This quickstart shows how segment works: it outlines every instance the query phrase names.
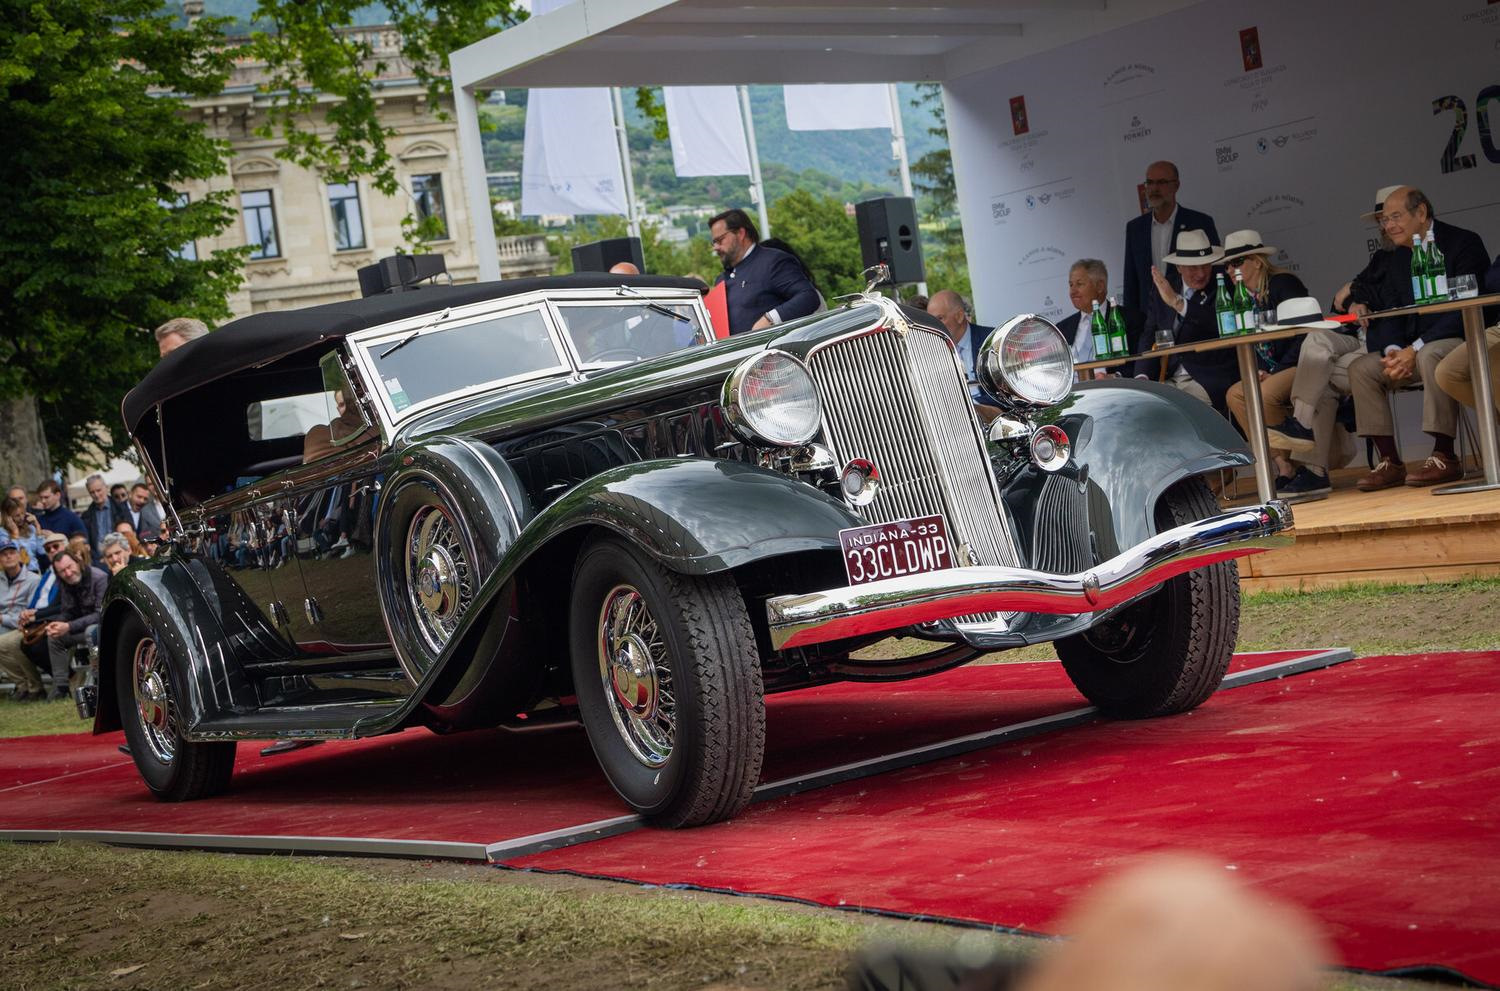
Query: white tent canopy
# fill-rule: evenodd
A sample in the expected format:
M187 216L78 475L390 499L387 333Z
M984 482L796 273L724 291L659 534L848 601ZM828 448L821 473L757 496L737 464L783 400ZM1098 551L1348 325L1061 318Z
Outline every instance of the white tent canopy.
M474 94L500 87L546 87L948 81L1191 5L1195 0L916 0L912 3L860 0L578 0L460 50L450 56L470 213L476 220L476 243L482 278L499 278Z

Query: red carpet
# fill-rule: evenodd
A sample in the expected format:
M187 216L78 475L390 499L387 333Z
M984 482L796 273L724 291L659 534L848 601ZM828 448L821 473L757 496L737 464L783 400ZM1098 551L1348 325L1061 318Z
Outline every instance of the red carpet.
M1261 890L1304 906L1323 922L1348 966L1376 971L1442 965L1489 984L1500 984L1500 744L1493 717L1500 705L1500 653L1373 658L1219 694L1194 713L1168 720L1087 725L896 773L755 806L735 822L679 835L645 831L511 861L509 865L786 896L819 903L961 919L1049 933L1063 910L1098 880L1145 853L1173 850L1200 850Z
M495 731L440 737L423 730L361 741L340 741L282 755L260 757L260 743L241 744L231 793L209 801L167 806L151 799L129 758L117 752L124 735L33 737L0 741L0 830L104 830L247 836L372 837L402 841L486 844L622 815L625 810L603 779L581 730L575 728L516 735ZM766 781L1078 708L1085 704L1054 662L961 668L937 676L890 685L842 684L774 697L770 701ZM1244 654L1235 666L1262 665L1309 652Z

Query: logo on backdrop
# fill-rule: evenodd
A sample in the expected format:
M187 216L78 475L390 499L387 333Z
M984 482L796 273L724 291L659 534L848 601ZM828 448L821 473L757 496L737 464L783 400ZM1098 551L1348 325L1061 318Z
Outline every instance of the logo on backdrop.
M1139 114L1133 114L1125 131L1122 136L1122 140L1127 143L1135 142L1149 137L1152 133L1152 128L1144 123Z
M1303 211L1306 202L1300 197L1286 193L1281 193L1264 197L1249 207L1244 215L1249 218L1259 218L1276 217L1284 220L1280 215Z
M1055 323L1059 319L1066 315L1064 308L1057 305L1054 300L1050 295L1045 295L1042 306L1037 315Z
M1020 95L1009 99L1013 131L1015 136L1027 134L1030 130L1024 95Z
M1234 162L1239 158L1239 153L1230 143L1216 144L1215 151L1215 157L1218 170L1222 172L1231 170Z
M1104 78L1102 85L1105 88L1120 86L1138 79L1154 76L1157 70L1153 65L1138 62L1117 67Z
M1240 49L1245 73L1263 68L1263 62L1262 51L1258 34L1258 27L1251 27L1239 30Z
M992 218L997 225L1004 225L1011 212L1011 209L1002 198L1001 200L993 200L991 206Z
M1031 266L1056 261L1063 258L1065 254L1062 250L1054 246L1041 246L1030 249L1017 260L1017 266Z

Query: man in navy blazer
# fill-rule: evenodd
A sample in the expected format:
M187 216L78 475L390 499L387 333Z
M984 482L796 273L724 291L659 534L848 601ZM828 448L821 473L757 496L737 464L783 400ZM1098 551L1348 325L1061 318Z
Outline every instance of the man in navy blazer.
M719 280L724 282L730 334L736 334L773 325L813 313L819 305L820 297L800 262L790 254L759 244L759 233L745 211L731 208L711 218L709 229L713 248L725 269Z
M1172 326L1178 316L1165 308L1153 283L1150 269L1154 266L1164 273L1173 289L1182 290L1182 279L1175 267L1162 260L1175 249L1179 232L1190 229L1203 231L1212 245L1220 242L1213 219L1207 214L1178 205L1179 171L1171 161L1157 161L1148 166L1144 185L1148 212L1127 222L1123 293L1126 311L1143 315L1146 331Z
M965 367L966 377L971 384L971 395L976 402L993 403L976 385L979 350L994 328L971 323L967 303L961 295L953 290L944 289L934 293L928 301L927 312L942 323L954 344Z

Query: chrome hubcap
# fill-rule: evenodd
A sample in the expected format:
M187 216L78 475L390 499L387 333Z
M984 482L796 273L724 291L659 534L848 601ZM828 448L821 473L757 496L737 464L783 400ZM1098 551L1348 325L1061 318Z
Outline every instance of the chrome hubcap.
M659 627L639 591L629 585L616 586L606 597L600 613L598 642L601 678L616 728L634 757L648 767L660 767L671 755L675 731L675 704L671 671Z
M172 725L174 709L166 670L153 640L143 639L138 643L133 656L132 681L138 717L148 749L159 762L166 764L174 759L177 740Z
M472 571L457 530L447 511L442 506L428 505L417 510L410 523L406 545L406 576L420 633L433 653L439 652L456 630L459 620L473 598Z

